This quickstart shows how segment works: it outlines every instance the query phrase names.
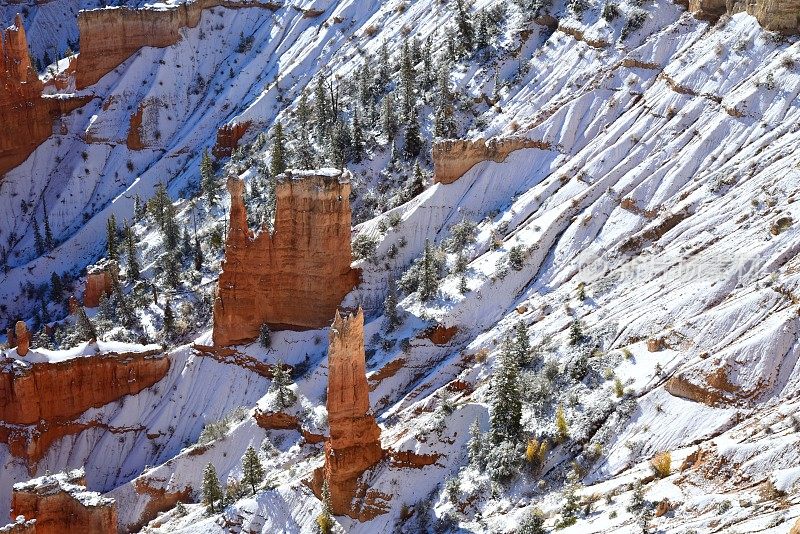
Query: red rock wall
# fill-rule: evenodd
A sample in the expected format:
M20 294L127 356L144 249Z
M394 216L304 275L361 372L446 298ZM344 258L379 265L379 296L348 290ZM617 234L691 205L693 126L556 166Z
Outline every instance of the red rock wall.
M18 15L13 26L0 35L0 176L25 161L35 148L50 136L54 119L84 104L88 98L55 99L42 97L43 84L31 66L24 27L20 16Z
M315 472L312 487L317 495L321 495L322 484L327 478L331 495L332 512L337 515L345 515L362 520L370 517L371 513L353 498L360 492L359 479L364 472L378 463L383 457L380 441L380 430L370 412L368 383L366 377L363 326L363 312L360 308L356 314L343 317L337 312L329 333L328 370L328 389L327 404L330 436L325 445L325 465Z
M432 155L434 166L434 183L450 184L455 181L477 164L484 161L502 162L511 152L524 148L532 148L549 149L550 145L544 142L518 137L510 138L493 138L486 142L482 139L472 140L445 140L436 142L432 149Z
M12 494L12 516L22 515L27 519L35 519L35 534L64 534L68 533L105 534L117 534L117 514L116 503L112 500L104 499L96 506L86 505L68 492L61 489L42 491L19 491L15 488Z
M166 47L177 43L181 37L180 30L187 27L195 27L199 23L203 10L215 7L239 8L248 7L262 7L273 10L279 7L275 4L230 0L198 0L168 7L135 9L120 7L82 11L78 13L78 26L80 37L80 52L77 59L76 88L82 89L94 84L105 75L121 64L142 47Z
M243 123L237 123L229 125L225 125L218 130L216 143L212 150L212 154L218 158L226 157L230 156L237 147L239 142L251 125L251 121L247 121Z
M219 346L251 341L257 337L261 325L265 323L275 328L307 329L324 327L329 324L343 298L358 282L359 272L351 268L351 225L349 172L336 176L303 175L295 176L289 173L280 176L276 188L277 201L274 232L263 231L255 237L247 225L247 217L242 197L244 185L238 178L228 178L228 188L231 194L230 222L223 265L214 306L214 343Z
M83 306L90 308L97 307L103 294L110 296L113 289L113 275L107 266L106 268L88 272L87 274L83 297Z
M75 418L88 409L105 405L126 395L136 394L159 381L166 375L170 365L169 358L160 355L159 349L145 353L131 354L110 354L78 358L52 363L35 363L25 369L12 369L8 366L0 370L0 422L22 425L31 425L43 420L51 421Z

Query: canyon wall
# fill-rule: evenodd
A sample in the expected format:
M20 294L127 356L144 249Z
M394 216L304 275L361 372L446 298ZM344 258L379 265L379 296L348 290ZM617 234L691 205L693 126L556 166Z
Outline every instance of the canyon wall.
M26 520L35 519L35 527L33 531L37 534L85 533L90 534L117 534L117 515L116 502L112 499L102 497L99 493L86 491L86 483L83 469L70 472L44 476L27 482L14 485L12 495L12 517L23 516Z
M325 465L315 471L312 487L317 496L321 495L323 482L327 479L330 491L332 512L337 515L347 515L356 519L364 520L374 516L363 504L353 500L356 495L365 493L360 485L359 480L363 473L378 463L383 457L380 441L380 430L370 410L369 399L369 389L366 377L363 327L364 319L363 312L360 308L355 314L343 316L337 311L329 333L327 406L330 435L325 444Z
M434 165L434 183L450 184L457 180L478 163L485 161L502 162L513 151L525 148L531 148L550 149L550 144L543 142L520 137L509 137L507 138L493 138L487 141L480 139L472 140L450 139L435 142L432 148L432 157Z
M76 68L76 88L82 89L94 84L106 74L121 64L142 47L166 47L179 42L181 28L194 27L199 23L203 10L218 7L234 8L259 7L275 10L281 6L270 3L252 2L244 0L197 0L175 5L162 5L138 9L123 7L105 8L78 12L78 23L80 47Z
M88 100L84 98L51 98L42 96L43 84L31 65L26 36L21 16L17 15L14 25L0 33L0 126L0 176L25 161L32 151L51 135L54 119L84 104Z
M228 178L228 188L231 195L230 221L223 264L214 305L214 343L219 346L251 341L257 337L262 323L274 328L311 329L327 326L345 295L358 283L360 272L351 268L351 215L349 202L350 188L348 171L329 170L302 172L290 171L278 177L276 188L276 208L274 232L263 230L256 236L248 227L243 197L244 183L236 177Z
M220 158L231 156L233 152L238 146L239 142L251 125L251 121L246 121L242 123L236 123L228 125L223 125L218 131L215 145L212 149L212 153L215 157Z
M757 19L760 25L765 29L786 34L797 34L800 30L800 0L688 0L688 4L683 2L694 15L703 20L715 21L723 14L735 14L741 12L746 12Z
M73 420L89 409L97 408L126 396L136 394L160 381L167 373L171 362L158 348L137 353L108 353L54 362L38 362L23 366L0 363L0 442L6 443L14 456L25 458L30 469L46 454L50 445L64 436L79 433L94 425Z

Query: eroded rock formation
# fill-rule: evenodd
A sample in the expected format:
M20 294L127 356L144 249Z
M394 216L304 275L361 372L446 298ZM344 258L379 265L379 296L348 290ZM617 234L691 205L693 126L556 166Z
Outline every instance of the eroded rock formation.
M56 362L38 362L25 365L9 364L0 367L0 442L6 443L14 456L26 459L29 467L33 467L44 455L52 443L65 436L81 432L95 424L75 421L86 410L99 407L128 395L136 394L161 380L169 370L170 362L159 348L136 353L108 353Z
M374 517L375 513L366 500L359 502L353 500L356 495L365 493L359 486L360 477L383 458L383 451L380 444L380 430L370 412L368 383L366 378L363 325L363 312L360 308L355 314L343 316L337 311L329 333L327 406L330 435L325 444L325 465L315 471L312 486L316 494L320 497L323 483L327 479L330 491L332 511L337 515L345 515L362 520Z
M228 188L231 195L230 222L223 265L214 306L214 328L213 337L215 345L227 345L251 341L257 337L262 323L277 328L306 329L323 327L329 324L343 298L359 281L359 272L351 268L351 225L349 173L332 170L289 172L278 177L276 188L277 199L274 232L263 230L256 236L248 227L243 197L244 182L235 177L228 178Z
M94 534L117 534L117 515L116 502L112 499L102 497L99 493L87 491L84 470L75 470L70 472L44 476L24 483L18 483L13 486L12 501L12 516L24 516L26 520L35 519L35 534L89 533Z
M725 13L732 15L741 12L746 12L750 15L755 17L763 28L771 31L775 31L786 34L797 34L800 30L800 0L751 0L747 1L737 0L689 0L684 3L695 16L704 20L715 21Z
M42 96L43 85L31 64L24 27L21 16L17 15L15 24L0 34L0 126L0 176L23 162L35 148L51 135L53 120L62 114L66 113L85 103L86 99L78 98L51 98Z
M113 289L115 277L119 275L119 268L117 262L111 262L102 266L96 266L88 270L86 280L83 297L83 306L90 308L98 307L103 294L109 296Z
M166 47L177 43L181 37L181 29L195 26L199 23L203 10L219 6L228 8L259 7L275 10L281 5L268 3L227 0L198 0L191 2L138 9L119 7L81 11L78 15L78 26L80 37L80 53L77 58L76 71L76 88L82 89L94 84L105 75L121 64L142 47Z
M434 166L434 183L448 184L454 182L477 164L484 161L502 162L511 152L525 148L532 148L549 149L550 145L544 142L520 137L509 137L507 138L493 138L487 141L482 139L470 140L451 139L435 142L432 149L432 155Z
M218 158L226 157L230 156L237 147L239 142L251 125L251 121L247 121L242 123L236 123L222 126L218 131L215 145L212 150L212 154Z
M36 521L33 519L28 520L23 516L18 516L13 523L8 524L4 526L0 526L0 534L36 534Z
M24 321L18 321L15 326L15 338L17 345L17 354L20 356L24 356L28 353L30 345L30 334Z

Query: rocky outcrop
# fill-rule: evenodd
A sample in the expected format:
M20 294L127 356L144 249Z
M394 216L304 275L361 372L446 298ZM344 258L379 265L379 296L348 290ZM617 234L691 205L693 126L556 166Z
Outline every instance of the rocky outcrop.
M785 34L797 34L800 30L800 0L751 0L747 1L739 0L688 0L689 11L702 20L716 21L725 13L732 15L741 12L746 12L750 15L755 17L763 28Z
M12 516L23 516L28 520L35 519L35 534L89 533L94 534L117 534L117 508L114 499L104 498L98 493L87 491L83 469L69 472L46 476L13 485L12 502Z
M38 362L25 365L9 364L0 367L0 442L6 443L13 455L26 459L29 467L33 467L46 453L50 445L65 436L79 433L98 423L74 421L77 417L90 408L97 408L128 395L136 394L160 381L169 370L170 362L159 348L136 353L107 353L55 362Z
M82 89L94 84L104 76L129 58L142 47L166 47L177 43L181 37L181 29L195 26L199 23L203 10L216 7L236 8L259 7L274 10L280 7L278 4L255 2L244 0L196 0L198 1L169 5L161 4L157 7L153 6L140 9L118 7L81 11L78 15L78 26L80 37L80 51L76 65L76 88Z
M30 345L30 334L24 321L18 321L15 326L15 338L17 345L17 354L20 356L24 356L28 353Z
M342 299L359 281L359 272L351 268L351 226L349 173L332 170L304 172L288 172L278 177L276 188L277 199L274 232L264 229L256 236L248 227L243 197L244 183L236 177L229 178L228 187L231 197L230 222L222 271L219 277L214 309L213 342L219 346L251 341L257 337L262 323L274 328L309 329L328 325Z
M434 166L434 183L450 184L455 181L477 164L484 161L503 162L511 152L525 148L531 148L550 149L549 143L520 137L509 137L505 138L493 138L488 141L482 139L470 140L449 139L435 142L432 149L432 155Z
M85 98L54 98L42 96L43 85L31 64L24 27L21 16L17 15L14 25L0 33L0 133L0 176L25 161L34 149L50 136L54 119L86 102Z
M4 526L0 526L0 534L36 534L36 521L33 519L27 519L23 516L17 516L14 522Z
M87 272L86 280L83 297L83 303L84 307L93 308L99 305L102 295L110 296L114 286L114 280L118 273L119 269L116 262L109 262L107 265L91 267Z
M380 430L370 412L368 383L366 378L363 325L363 312L360 308L355 314L342 317L338 310L329 334L327 407L330 436L325 444L325 465L315 471L312 487L317 496L321 495L323 483L327 479L330 491L332 511L337 515L347 515L358 520L367 520L381 511L370 506L367 500L354 501L355 495L367 493L360 478L369 469L377 464L383 457L380 441Z
M252 121L247 121L242 123L227 124L222 126L218 131L215 145L212 149L212 154L217 158L229 157L237 147L239 142L251 125Z

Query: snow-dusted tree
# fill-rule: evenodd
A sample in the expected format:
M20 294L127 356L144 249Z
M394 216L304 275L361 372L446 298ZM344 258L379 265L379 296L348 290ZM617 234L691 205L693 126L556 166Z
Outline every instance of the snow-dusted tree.
M262 347L267 348L271 347L271 330L267 324L262 324L260 328L259 335L259 342Z
M477 417L470 427L469 431L470 435L470 439L467 444L468 450L468 454L470 465L480 468L485 467L485 456L486 456L484 435L481 431Z
M389 92L383 99L381 111L381 121L383 132L389 140L393 140L396 134L398 125L395 109L394 94Z
M46 204L43 200L43 214L44 236L44 245L46 250L51 250L55 247L55 243L50 225L49 220Z
M300 129L298 132L297 145L294 151L294 156L295 166L300 169L309 170L315 168L316 164L315 162L316 158L314 149L304 130Z
M317 80L315 91L315 115L317 138L318 142L323 142L328 129L330 118L331 120L329 105L326 93L324 77L320 75Z
M50 300L54 302L61 302L64 288L61 278L55 273L51 273L50 290Z
M333 525L331 497L327 476L323 483L321 494L322 510L316 521L321 534L328 534L332 531Z
M524 322L521 320L516 323L514 330L513 352L514 357L519 364L524 365L529 364L531 353L531 349L530 340L528 334L527 327Z
M208 512L213 513L218 512L217 503L218 501L222 501L224 497L216 471L213 465L210 463L206 465L203 474L203 496Z
M490 437L492 442L496 444L504 442L515 442L519 436L521 429L522 406L520 389L518 364L514 354L513 345L511 339L506 339L497 362L497 367L494 373L492 385L491 412L490 417Z
M388 288L387 295L384 301L384 312L387 322L387 331L392 332L400 323L400 319L397 310L398 301L396 283L394 279L390 278L387 285Z
M376 76L376 84L379 91L385 91L390 80L391 72L391 63L386 41L383 41L380 48L378 58L378 68Z
M285 143L283 133L283 128L281 123L277 122L273 130L270 167L270 172L272 176L276 176L282 173L286 170Z
M564 442L569 436L568 428L568 424L566 418L562 405L558 404L555 414L555 421L557 436L558 443Z
M582 326L579 320L576 317L572 322L570 327L569 340L570 345L576 345L582 342L584 337L582 330Z
M438 280L437 263L434 256L436 252L428 239L426 241L421 264L420 277L418 285L420 298L423 301L427 301L435 297L438 290Z
M250 487L254 496L256 492L256 488L262 481L264 477L264 469L256 452L252 446L249 446L246 451L242 459L242 466L243 474L242 483Z
M329 156L334 165L339 168L343 168L345 163L349 158L350 153L352 146L352 141L349 127L341 120L337 120L330 133L329 152Z
M169 300L167 300L165 304L164 310L163 321L163 327L164 337L167 339L172 339L175 333L175 317Z
M140 275L140 267L137 255L135 234L132 227L126 224L125 231L125 241L127 257L126 268L127 277L129 281L134 281L139 279Z
M154 195L148 203L149 210L154 219L159 226L159 227L163 229L164 223L164 215L167 205L171 203L171 201L167 193L164 183L159 183L156 187L156 191Z
M456 0L456 21L458 29L460 43L462 48L465 52L469 52L472 50L474 41L474 31L469 13L469 9L464 0Z
M510 478L520 470L518 468L521 461L522 455L518 449L516 443L511 441L503 441L489 450L486 459L486 466L491 479L497 481L502 481Z
M107 220L107 254L108 258L116 260L118 257L118 252L117 229L116 220L113 213Z
M87 315L83 306L78 306L76 311L77 315L76 324L76 333L79 339L83 341L96 341L98 337L97 331Z
M286 408L294 404L296 399L294 394L290 388L292 382L289 370L284 368L283 362L279 361L273 366L273 376L269 391L274 393L280 409Z
M420 133L420 127L416 109L411 112L411 117L407 124L405 135L405 144L403 150L403 154L406 160L411 160L417 157L422 150L424 141L423 140Z
M193 256L194 266L197 271L201 271L204 259L200 241L198 236L195 235L193 251Z
M415 118L415 88L416 82L413 61L409 47L408 40L405 38L402 48L400 66L400 77L402 105L402 117L404 122L409 126Z
M34 231L34 243L37 256L43 254L44 250L44 240L41 233L38 223L35 217L32 219L32 223Z
M213 165L207 147L202 153L200 165L201 187L209 204L214 205L218 198L217 184L214 175Z
M351 126L351 141L350 150L352 157L352 161L359 164L362 160L364 155L364 137L358 113L358 107L355 105L353 112Z
M515 534L546 534L547 532L544 527L544 514L540 509L535 508L528 513L528 514L519 526L515 531Z
M425 176L418 162L416 161L412 175L405 184L402 196L403 200L406 201L410 200L420 194L425 190Z
M301 92L296 110L296 114L304 136L304 134L308 123L311 119L312 111L308 101L308 96L305 90Z

